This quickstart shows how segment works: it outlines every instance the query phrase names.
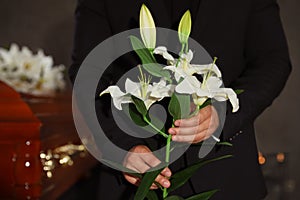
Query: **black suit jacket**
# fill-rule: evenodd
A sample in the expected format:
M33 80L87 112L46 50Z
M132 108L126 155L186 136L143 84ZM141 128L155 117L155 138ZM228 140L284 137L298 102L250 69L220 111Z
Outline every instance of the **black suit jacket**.
M120 1L102 0L80 0L76 12L76 25L73 56L73 63L69 72L72 81L75 77L78 69L88 53L98 44L105 39L115 34L138 26L139 11L143 2L151 11L157 26L167 28L177 29L178 23L182 15L187 9L191 9L193 26L191 37L200 43L211 55L219 58L217 63L223 74L223 80L226 87L246 90L239 96L240 102L240 109L236 114L228 111L221 139L233 143L233 148L222 147L213 151L210 156L214 156L229 153L234 154L233 158L210 164L203 168L192 178L190 183L177 192L187 196L203 191L216 188L221 190L213 199L232 199L236 200L247 199L262 199L266 193L262 175L257 159L257 150L253 125L254 121L272 102L279 94L285 84L291 69L286 41L280 19L278 6L275 0L200 0L181 1L165 0L140 0L134 1L124 0ZM191 147L182 159L173 165L175 170L195 161L198 149ZM120 140L119 131L112 131L112 139L120 146L128 149L141 141L130 138ZM119 182L112 180L111 175L107 174L102 178L103 184L99 186L103 196L108 195L106 187L118 186ZM99 85L99 91L108 86L117 74L122 75L122 71L118 70L109 72ZM115 199L126 199L122 192L129 191L127 185L123 184L123 190L106 198ZM98 106L99 116L103 114L103 102L99 101ZM126 58L115 62L123 65L127 62ZM239 136L235 136L239 131L243 132Z

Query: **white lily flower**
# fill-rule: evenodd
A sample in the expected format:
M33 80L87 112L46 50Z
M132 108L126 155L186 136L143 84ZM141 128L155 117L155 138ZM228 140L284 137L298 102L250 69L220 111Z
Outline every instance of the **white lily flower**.
M42 88L46 90L64 89L65 87L64 75L65 67L64 65L60 65L58 66L49 68L45 68L43 71L42 84Z
M173 93L175 88L175 85L169 84L168 86L166 80L162 78L158 83L153 82L152 90L150 95L152 98L156 98L159 99L158 101L162 100L164 97L168 97L172 96Z
M12 44L9 50L0 47L0 66L1 74L0 79L4 81L10 85L18 91L26 93L37 94L46 94L54 91L57 89L63 89L65 86L65 82L63 78L64 74L65 67L61 65L57 67L53 67L53 58L50 56L46 56L42 50L39 50L37 54L33 54L28 47L23 47L20 49L17 44Z
M122 92L118 86L110 86L100 94L100 96L106 93L110 93L111 96L113 100L114 105L118 110L122 110L122 104L131 103L133 103L131 96L132 95L142 100L144 103L147 109L148 110L151 106L154 103L161 100L165 97L167 97L171 96L174 90L174 86L172 85L167 85L166 80L162 79L157 83L150 84L149 81L145 82L146 81L134 82L128 78L127 78L125 83L125 87L126 93Z
M192 94L193 100L195 104L201 106L208 98L212 98L218 101L225 101L229 99L230 102L233 108L232 111L235 112L239 109L239 102L237 96L237 94L230 88L221 88L222 84L222 82L220 78L214 76L210 76L205 79L202 84L196 77L192 76L189 76L176 86L175 91L179 93L190 94Z
M168 53L167 48L162 46L158 46L160 47L155 48L153 53L156 54L162 55L167 61L168 59L169 66L164 67L164 69L174 72L175 79L178 83L179 82L181 78L186 78L187 76L191 76L196 73L197 74L204 74L210 71L214 73L217 77L221 77L221 73L216 64L215 63L200 65L192 64L190 63L193 58L193 53L190 49L187 53L183 53L180 57L180 60L174 59L172 55Z
M152 17L151 13L147 7L143 4L140 11L140 20L139 18L140 24L140 33L142 40L144 44L147 48L152 50L155 48L156 44L156 29L154 21Z

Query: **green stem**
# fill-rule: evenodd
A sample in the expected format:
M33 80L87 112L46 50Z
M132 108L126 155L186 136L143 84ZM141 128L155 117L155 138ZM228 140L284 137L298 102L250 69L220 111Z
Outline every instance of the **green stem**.
M176 68L178 66L179 62L181 59L181 55L183 54L185 46L185 44L182 44L181 50L179 54L179 57L176 63Z
M169 134L167 139L166 150L166 158L165 159L166 163L169 163L170 161L170 148L172 135Z
M166 138L168 138L168 135L159 129L148 120L146 116L143 117L143 118L145 122L149 125L161 135Z
M181 49L179 57L180 56L183 54L185 46L185 44L182 44L182 48Z
M185 53L188 53L188 43L187 41L185 48Z
M166 152L166 156L165 160L167 164L167 168L169 166L170 158L171 147L172 135L169 134L167 139ZM167 188L164 188L163 192L163 196L164 200L168 195L168 191ZM174 122L175 120L173 119L172 127L174 127Z
M214 57L214 58L213 62L211 66L211 70L207 73L205 75L203 79L202 87L204 87L208 78L211 76L211 72L214 64L216 63L217 57Z
M150 49L152 50L148 49L150 53L153 60L153 61L157 62L156 61L153 51L154 53L154 49Z
M172 135L169 134L167 139L166 150L165 162L168 164L170 161L170 150ZM164 188L163 191L163 198L166 198L168 195L167 188ZM174 127L174 124L171 126Z

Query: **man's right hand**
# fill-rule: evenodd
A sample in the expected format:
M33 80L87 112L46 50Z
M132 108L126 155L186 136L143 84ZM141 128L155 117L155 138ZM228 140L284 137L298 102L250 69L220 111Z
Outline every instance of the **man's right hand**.
M123 165L126 167L139 173L144 173L149 169L156 166L162 162L151 152L151 151L147 146L141 145L139 145L134 147L129 151L137 154L129 154L125 157ZM168 179L171 175L172 174L170 168L166 168L156 177L155 181L165 188L169 188L170 186L170 182ZM123 173L126 180L132 184L136 185L138 186L141 180L137 177L131 175L127 173ZM154 182L150 188L151 189L157 189L158 187Z

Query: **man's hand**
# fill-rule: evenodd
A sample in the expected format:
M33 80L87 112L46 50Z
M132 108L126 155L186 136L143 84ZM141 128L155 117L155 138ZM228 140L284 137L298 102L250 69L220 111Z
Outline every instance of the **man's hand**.
M138 153L136 154L129 154L125 157L123 165L128 168L138 172L139 173L144 173L149 169L156 166L162 162L150 151L150 150L147 146L141 145L139 145L134 147L129 151L131 152ZM170 182L167 178L171 176L171 171L169 168L165 168L156 178L155 181L161 185L166 188L170 187ZM138 178L129 174L125 173L124 172L124 176L127 181L135 185L139 185L139 184L141 180ZM156 189L159 187L153 183L150 189Z
M177 127L170 128L168 132L173 135L172 138L173 141L180 142L197 143L207 139L213 134L218 127L219 125L219 120L217 112L213 106L209 105L200 110L197 115L194 116L188 119L184 119L176 120L173 124Z

